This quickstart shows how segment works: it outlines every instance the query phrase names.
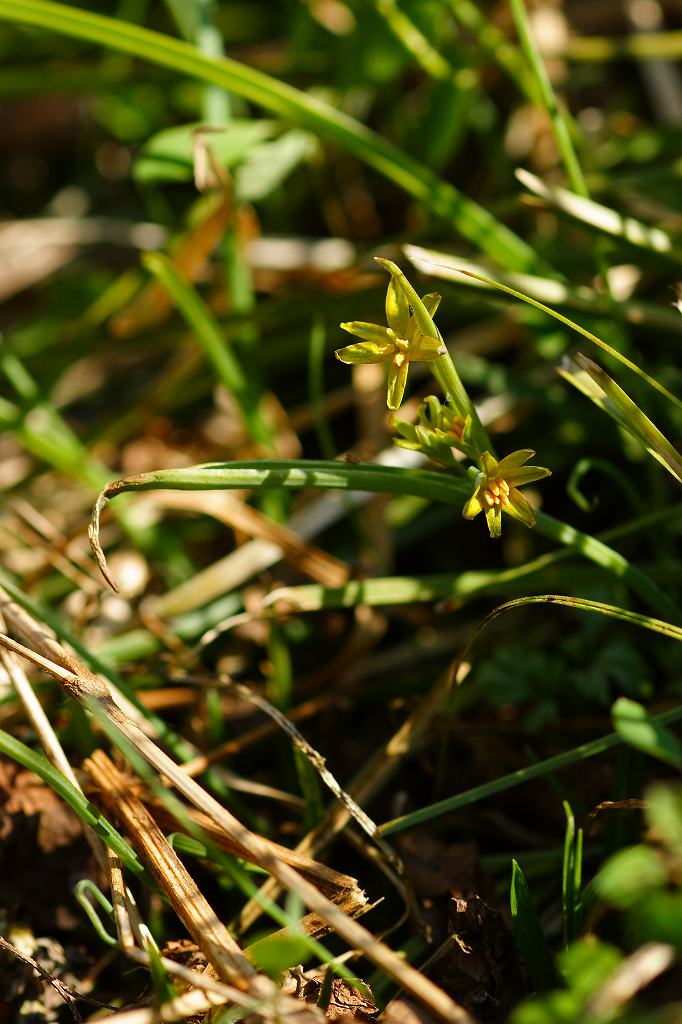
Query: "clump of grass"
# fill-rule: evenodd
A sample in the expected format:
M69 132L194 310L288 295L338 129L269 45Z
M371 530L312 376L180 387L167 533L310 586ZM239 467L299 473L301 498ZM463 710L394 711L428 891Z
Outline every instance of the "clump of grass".
M535 8L510 0L509 10L464 2L293 5L205 3L91 11L47 0L0 0L7 71L1 87L27 110L7 179L15 220L18 273L8 276L0 408L6 505L2 520L0 753L34 780L34 804L5 798L2 826L41 885L2 890L7 981L18 1011L28 989L13 973L19 962L35 967L75 1016L88 971L61 983L39 945L45 902L69 906L53 942L87 948L97 992L121 1021L352 1016L390 1020L414 999L431 1018L461 1024L508 1019L520 1024L671 1020L680 972L679 597L679 373L672 357L682 319L669 302L680 253L674 172L659 77L635 77L645 56L666 75L675 31L589 39L570 4L553 10L573 31L549 64L538 40ZM48 837L53 795L70 808L89 845ZM18 805L39 810L41 827L24 847ZM55 102L64 104L64 137L48 142ZM57 849L71 871L68 893L49 854ZM144 966L146 991L140 1000L129 964ZM90 536L106 589L84 543L94 500ZM67 126L87 122L86 145Z

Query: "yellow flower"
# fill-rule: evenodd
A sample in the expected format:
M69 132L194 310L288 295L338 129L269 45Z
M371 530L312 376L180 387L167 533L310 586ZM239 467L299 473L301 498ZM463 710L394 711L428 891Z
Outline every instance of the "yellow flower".
M336 357L346 364L357 364L390 361L388 379L387 404L389 409L398 410L404 394L409 363L413 361L430 361L445 353L445 347L440 339L422 334L405 294L391 277L386 298L387 327L361 322L347 322L340 325L347 332L362 339L362 341L337 350ZM430 316L434 316L441 297L434 292L423 297L423 302Z
M488 451L482 453L480 463L481 469L478 475L474 492L463 508L463 514L466 519L472 519L484 510L491 537L499 537L501 533L501 515L503 511L529 527L534 526L536 517L533 508L517 488L552 474L548 468L524 465L535 453L530 449L516 451L498 462Z

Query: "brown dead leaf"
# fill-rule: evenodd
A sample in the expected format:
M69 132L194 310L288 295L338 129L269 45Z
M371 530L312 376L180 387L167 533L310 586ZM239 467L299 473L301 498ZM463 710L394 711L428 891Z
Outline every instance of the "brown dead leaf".
M69 845L82 833L78 818L70 809L40 778L11 762L0 761L0 838L5 841L18 826L21 819L37 818L37 842L42 852L48 854Z
M309 977L302 973L290 972L296 978L296 994L307 1002L320 1005L330 1021L353 1020L372 1021L379 1015L379 1009L375 1003L368 985L363 982L367 994L361 991L342 978L333 978L329 987L326 983L324 977Z
M220 193L203 199L197 224L176 244L171 257L173 265L183 280L193 283L197 280L206 266L214 249L226 230L232 213L232 204L228 194ZM134 335L145 329L162 323L172 312L173 302L165 288L155 280L148 283L132 302L117 314L110 323L110 332L114 337L123 338Z
M0 906L6 907L11 918L17 915L30 922L36 930L69 929L81 922L80 912L73 898L73 885L78 878L91 875L94 867L76 815L40 779L11 762L0 760Z
M512 934L501 913L491 908L477 895L467 900L455 897L449 903L449 922L450 940L441 948L442 954L427 974L472 1014L484 1024L495 1024L507 1020L509 1014L526 992L516 945Z

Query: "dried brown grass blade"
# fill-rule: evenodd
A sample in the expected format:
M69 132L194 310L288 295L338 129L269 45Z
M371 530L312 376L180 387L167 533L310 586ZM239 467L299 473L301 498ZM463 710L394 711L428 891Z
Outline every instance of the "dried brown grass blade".
M189 282L196 281L229 224L232 212L232 204L228 195L224 193L202 201L204 205L203 219L181 239L172 255L173 265L183 279ZM110 331L113 336L123 338L136 334L146 328L154 326L165 320L172 311L173 303L165 289L153 280L145 286L138 296L114 317L110 324Z
M377 939L358 922L349 917L300 874L274 856L260 838L251 832L224 807L192 779L167 755L116 705L106 684L73 658L72 662L82 669L81 673L66 669L5 636L0 635L0 645L30 660L57 678L68 692L89 710L107 719L152 767L162 775L197 808L215 819L220 825L274 876L282 887L298 895L310 911L319 915L352 948L358 950L437 1016L450 1024L471 1024L473 1018L441 989L391 950L387 945Z
M359 804L368 804L386 784L397 770L405 757L420 745L433 718L443 706L455 681L459 682L466 667L457 663L440 677L412 714L386 743L367 763L355 779L348 791ZM341 803L337 803L329 810L316 827L298 844L297 852L310 856L328 844L350 821L349 810ZM259 901L252 899L244 907L239 919L240 929L244 930L251 926L261 913ZM278 889L275 879L268 879L261 888L261 893L271 899L276 898Z
M276 522L232 495L196 492L169 491L151 496L146 499L159 507L186 510L210 515L234 529L239 530L251 537L273 543L280 548L285 559L296 569L322 584L335 587L343 585L350 577L349 567L342 561L302 539L292 530Z
M273 855L293 867L314 884L346 912L354 916L358 913L367 909L367 897L356 879L261 836L262 841ZM230 854L262 867L259 862L254 862L246 849L227 833L211 818L191 808L183 808L183 814L202 830L210 840ZM142 798L152 812L156 821L166 830L183 824L181 818L175 816L152 795L146 791Z

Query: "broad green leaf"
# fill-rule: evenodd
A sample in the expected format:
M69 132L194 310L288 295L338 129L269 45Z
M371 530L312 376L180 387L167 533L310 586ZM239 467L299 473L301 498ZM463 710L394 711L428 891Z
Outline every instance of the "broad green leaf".
M133 176L138 182L189 181L193 178L194 156L194 145L196 133L202 126L199 122L163 129L151 137L142 147L133 165ZM228 169L245 159L253 147L271 137L277 128L276 122L269 120L233 120L223 131L211 133L205 140L218 161Z
M235 191L240 201L255 202L264 198L276 191L299 165L311 159L317 150L316 138L311 133L294 129L285 133L275 140L263 142L253 148L235 172Z
M248 947L249 954L257 968L274 979L279 980L283 972L288 968L305 962L310 955L310 945L303 936L292 934L279 934L258 940Z
M624 741L636 749L682 771L682 744L670 730L655 720L640 703L621 696L614 704L612 710L612 718L616 732Z
M682 787L673 784L655 783L646 792L646 804L645 813L648 824L660 841L665 845L667 849L677 857L682 858Z
M638 845L617 852L604 864L595 879L595 888L601 898L619 909L625 909L633 905L653 891L666 884L666 873L660 858L650 846Z
M623 954L615 946L599 941L592 935L572 944L573 945L560 953L558 958L560 971L572 991L584 1000L602 985L623 960Z

